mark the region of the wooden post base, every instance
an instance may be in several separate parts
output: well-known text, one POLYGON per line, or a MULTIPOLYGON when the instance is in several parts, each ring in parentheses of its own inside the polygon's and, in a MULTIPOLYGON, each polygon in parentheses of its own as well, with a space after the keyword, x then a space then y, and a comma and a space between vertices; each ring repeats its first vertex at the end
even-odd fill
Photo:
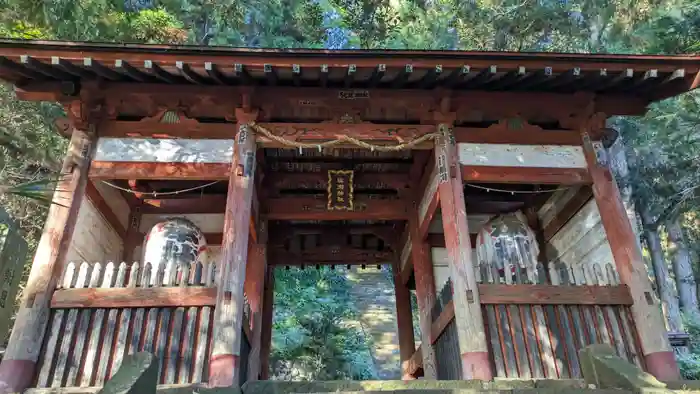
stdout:
POLYGON ((235 375, 239 365, 239 356, 231 354, 224 354, 211 357, 209 371, 210 369, 210 374, 208 382, 209 387, 229 387, 233 386, 238 387, 237 377, 235 375))
POLYGON ((675 356, 673 351, 667 351, 663 352, 658 352, 645 355, 645 361, 648 372, 653 375, 659 380, 664 381, 671 381, 680 380, 680 371, 676 362, 675 356))
POLYGON ((0 394, 6 394, 22 392, 31 385, 36 369, 36 362, 28 360, 13 360, 5 359, 0 365, 0 394))
POLYGON ((477 379, 485 381, 489 381, 493 380, 493 374, 491 369, 491 365, 488 352, 470 352, 461 354, 463 375, 465 377, 472 377, 472 379, 477 379))

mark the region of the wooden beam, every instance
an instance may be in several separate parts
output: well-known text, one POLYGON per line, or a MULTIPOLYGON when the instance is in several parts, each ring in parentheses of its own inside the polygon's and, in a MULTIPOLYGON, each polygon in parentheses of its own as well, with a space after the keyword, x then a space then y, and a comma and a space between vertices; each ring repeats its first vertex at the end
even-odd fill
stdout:
POLYGON ((226 194, 214 194, 212 195, 204 194, 196 197, 160 199, 161 198, 147 198, 143 200, 143 204, 142 213, 149 214, 192 214, 219 213, 223 214, 225 210, 226 194))
POLYGON ((540 130, 528 130, 526 133, 521 130, 494 130, 490 127, 486 128, 460 127, 455 127, 453 130, 455 137, 457 143, 478 143, 501 144, 534 145, 581 145, 580 136, 578 132, 574 130, 540 130))
MULTIPOLYGON (((268 131, 275 136, 282 136, 288 140, 299 142, 311 143, 335 140, 342 135, 350 135, 359 140, 376 142, 384 142, 389 144, 403 143, 420 137, 431 132, 433 127, 422 125, 392 124, 383 124, 361 123, 357 124, 311 123, 259 123, 258 125, 268 131)), ((282 148, 287 147, 263 135, 258 133, 256 138, 264 147, 277 147, 282 148)), ((425 142, 414 147, 414 149, 432 149, 432 142, 425 142)))
POLYGON ((97 189, 92 181, 89 181, 86 185, 85 195, 97 210, 105 219, 123 241, 126 237, 127 231, 117 217, 113 210, 106 202, 103 197, 97 189))
POLYGON ((89 176, 92 179, 121 179, 125 180, 134 179, 157 179, 164 180, 168 179, 177 180, 227 180, 230 173, 231 163, 167 163, 145 162, 117 162, 95 161, 90 169, 89 176))
MULTIPOLYGON (((326 172, 301 173, 287 173, 273 172, 266 174, 263 182, 266 186, 270 186, 279 189, 294 189, 302 187, 309 187, 316 186, 324 189, 327 186, 328 176, 326 172)), ((381 184, 393 189, 404 189, 410 184, 408 174, 404 173, 354 173, 354 185, 377 185, 381 184)), ((359 158, 357 162, 363 162, 359 158)))
POLYGON ((606 156, 601 143, 595 145, 587 131, 591 129, 599 129, 603 127, 605 118, 604 114, 598 114, 582 127, 582 136, 584 151, 593 183, 593 194, 599 210, 601 219, 619 275, 621 283, 629 286, 633 302, 631 310, 648 371, 661 380, 679 380, 680 373, 665 330, 665 322, 658 299, 652 287, 643 257, 623 203, 619 190, 606 160, 600 160, 606 156))
POLYGON ((572 197, 552 219, 543 230, 544 237, 545 241, 549 241, 593 196, 592 188, 586 185, 581 187, 579 191, 572 197))
POLYGON ((543 168, 521 167, 474 166, 461 166, 462 178, 465 182, 482 183, 525 183, 548 184, 562 184, 566 185, 581 184, 591 184, 591 177, 586 169, 566 168, 543 168))
POLYGON ((296 265, 345 265, 374 264, 387 264, 392 258, 393 253, 389 251, 376 251, 349 247, 325 246, 297 252, 286 251, 284 248, 271 246, 269 252, 273 257, 272 261, 276 264, 287 266, 296 265))
POLYGON ((55 291, 51 300, 51 308, 56 309, 85 308, 151 308, 174 307, 191 307, 212 306, 216 305, 216 295, 217 289, 212 287, 164 287, 140 288, 80 288, 60 289, 55 291))
POLYGON ((451 299, 448 304, 444 306, 442 312, 432 324, 431 329, 431 344, 434 344, 438 339, 449 323, 454 319, 455 313, 454 307, 454 303, 451 299))
POLYGON ((326 200, 303 197, 290 197, 288 198, 274 198, 263 200, 263 207, 262 216, 269 220, 404 220, 407 216, 405 204, 400 200, 377 200, 371 199, 355 201, 355 210, 351 211, 341 210, 328 210, 326 200))
POLYGON ((253 205, 255 167, 256 163, 255 155, 256 153, 255 140, 243 124, 255 119, 256 114, 251 114, 237 108, 236 115, 239 125, 235 144, 228 187, 219 275, 219 288, 214 316, 212 348, 210 359, 209 382, 210 387, 223 387, 238 386, 241 363, 240 357, 241 341, 241 331, 243 323, 243 310, 244 282, 248 250, 248 241, 253 205))
POLYGON ((7 392, 22 392, 32 383, 41 351, 43 338, 47 328, 50 302, 58 280, 64 270, 65 261, 72 238, 88 180, 88 172, 95 145, 95 135, 76 128, 73 132, 49 210, 44 229, 37 248, 28 280, 6 351, 0 364, 0 378, 7 392))
POLYGON ((512 304, 521 305, 525 304, 548 305, 632 305, 633 301, 628 286, 624 285, 614 286, 563 286, 541 285, 514 285, 480 284, 478 286, 482 304, 512 304))
MULTIPOLYGON (((257 86, 250 102, 251 107, 287 108, 302 105, 313 108, 334 107, 341 113, 349 113, 371 107, 379 109, 402 111, 418 114, 435 105, 436 94, 427 94, 424 89, 366 89, 369 98, 348 99, 340 98, 338 90, 308 87, 281 87, 257 86)), ((166 102, 174 97, 197 97, 197 102, 188 112, 188 116, 225 119, 230 116, 230 108, 242 105, 241 96, 249 93, 251 87, 152 84, 148 83, 128 83, 108 82, 103 85, 100 93, 110 97, 107 110, 136 115, 148 115, 149 108, 143 101, 166 102)), ((509 117, 516 112, 526 120, 542 114, 545 107, 548 115, 578 114, 590 108, 592 94, 575 95, 563 93, 461 91, 452 91, 452 109, 460 113, 468 113, 468 108, 488 114, 495 119, 509 117)), ((622 115, 643 115, 646 110, 648 99, 626 95, 597 94, 593 102, 596 111, 622 115)), ((60 82, 37 82, 24 83, 17 91, 18 97, 23 100, 58 101, 66 99, 60 82)), ((371 68, 377 67, 375 61, 371 68)), ((228 131, 230 137, 234 132, 228 131)))

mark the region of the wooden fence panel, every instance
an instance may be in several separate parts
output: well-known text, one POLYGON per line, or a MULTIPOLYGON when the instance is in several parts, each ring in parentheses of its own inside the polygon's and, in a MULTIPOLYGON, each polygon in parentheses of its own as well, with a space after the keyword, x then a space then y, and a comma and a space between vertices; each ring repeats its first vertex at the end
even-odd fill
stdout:
MULTIPOLYGON (((142 351, 153 352, 160 361, 160 384, 183 384, 204 382, 208 374, 208 368, 213 306, 193 306, 187 307, 88 308, 52 309, 49 324, 51 328, 44 341, 36 387, 43 388, 54 387, 99 386, 116 372, 126 354, 142 351)), ((180 268, 153 270, 150 264, 83 263, 78 266, 71 262, 67 267, 58 289, 93 288, 205 287, 213 287, 215 267, 211 264, 180 268)))
MULTIPOLYGON (((590 344, 603 343, 611 345, 619 355, 639 365, 639 351, 633 326, 625 317, 629 315, 629 306, 622 303, 609 304, 579 305, 569 303, 508 305, 491 303, 483 306, 492 362, 497 376, 507 378, 581 378, 581 370, 578 352, 581 348, 590 344)), ((610 286, 620 286, 617 273, 612 265, 589 264, 577 270, 560 263, 552 263, 547 273, 540 264, 536 275, 524 273, 510 267, 498 268, 482 263, 479 268, 483 284, 497 284, 505 289, 509 286, 528 284, 535 284, 551 286, 589 286, 600 287, 600 293, 616 294, 617 290, 610 292, 610 286)))

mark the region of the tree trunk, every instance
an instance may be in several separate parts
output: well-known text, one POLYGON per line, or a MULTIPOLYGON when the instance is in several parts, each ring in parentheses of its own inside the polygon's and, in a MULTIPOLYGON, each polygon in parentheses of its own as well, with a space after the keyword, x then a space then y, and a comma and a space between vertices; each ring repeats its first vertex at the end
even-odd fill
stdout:
MULTIPOLYGON (((658 227, 649 223, 653 223, 648 212, 639 211, 643 223, 644 231, 644 235, 650 254, 658 294, 661 300, 664 314, 666 315, 669 331, 674 332, 680 332, 682 329, 682 321, 678 299, 675 294, 673 281, 669 274, 662 247, 658 227)), ((642 204, 636 204, 638 208, 642 204)))
POLYGON ((680 305, 682 312, 688 316, 698 317, 698 309, 697 290, 693 271, 691 258, 689 250, 684 238, 679 216, 666 221, 666 226, 669 238, 670 250, 673 255, 672 264, 679 296, 680 305))

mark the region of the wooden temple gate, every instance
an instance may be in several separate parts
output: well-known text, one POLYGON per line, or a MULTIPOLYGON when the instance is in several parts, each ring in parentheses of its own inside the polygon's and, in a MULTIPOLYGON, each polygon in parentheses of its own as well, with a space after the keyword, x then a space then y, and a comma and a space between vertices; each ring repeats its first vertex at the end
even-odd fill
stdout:
POLYGON ((141 350, 156 352, 161 364, 161 383, 230 386, 269 375, 274 267, 294 265, 388 265, 394 274, 403 378, 486 379, 497 377, 567 378, 580 376, 577 349, 590 343, 611 343, 623 355, 663 380, 678 378, 678 369, 665 333, 663 318, 617 188, 608 167, 603 143, 611 135, 604 122, 611 115, 642 115, 649 103, 696 88, 700 80, 698 57, 388 51, 380 56, 364 51, 249 51, 237 49, 140 46, 0 41, 0 78, 15 84, 19 99, 56 101, 64 104, 69 119, 58 128, 72 139, 58 186, 5 357, 0 365, 0 389, 19 391, 29 387, 98 386, 113 373, 126 353, 141 350), (476 219, 516 211, 524 211, 541 247, 539 277, 506 274, 473 256, 474 234, 483 223, 476 219), (203 232, 211 255, 208 261, 165 271, 141 260, 144 235, 157 223, 172 216, 187 218, 203 232), (416 349, 411 316, 410 291, 416 289, 422 342, 416 349))

